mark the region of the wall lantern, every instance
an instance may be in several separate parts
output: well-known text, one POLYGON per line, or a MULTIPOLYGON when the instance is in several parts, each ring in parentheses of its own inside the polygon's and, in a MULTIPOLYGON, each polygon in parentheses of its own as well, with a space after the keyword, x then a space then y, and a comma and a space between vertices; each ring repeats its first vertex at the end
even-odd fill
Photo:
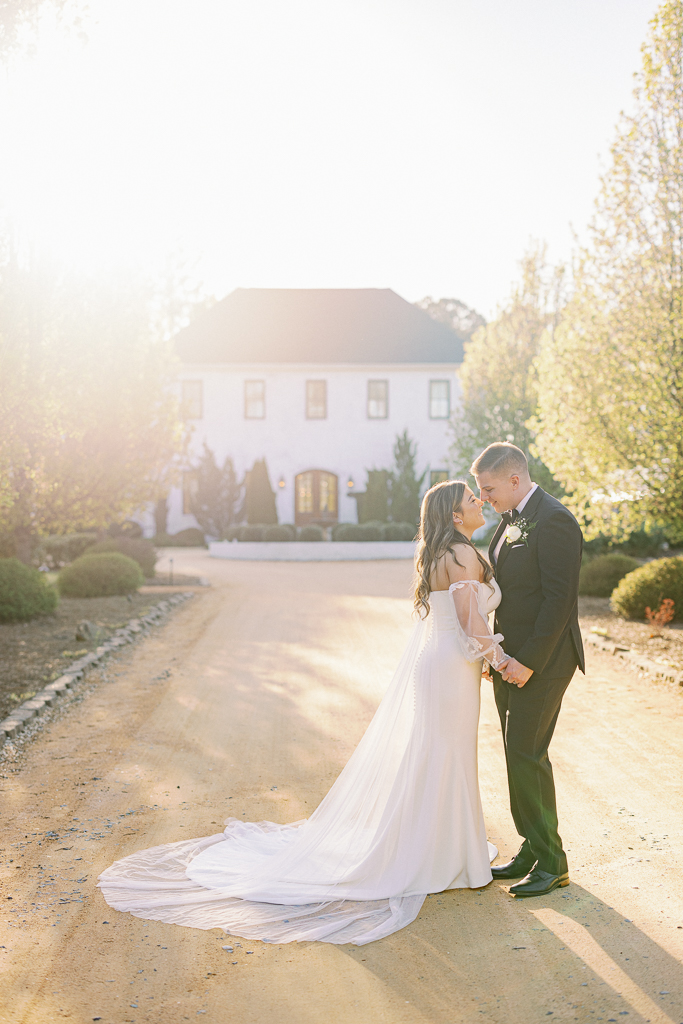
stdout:
POLYGON ((278 487, 282 489, 286 486, 286 482, 283 476, 281 476, 278 481, 278 487))
POLYGON ((350 475, 347 481, 347 488, 350 490, 354 488, 354 481, 353 479, 350 475))

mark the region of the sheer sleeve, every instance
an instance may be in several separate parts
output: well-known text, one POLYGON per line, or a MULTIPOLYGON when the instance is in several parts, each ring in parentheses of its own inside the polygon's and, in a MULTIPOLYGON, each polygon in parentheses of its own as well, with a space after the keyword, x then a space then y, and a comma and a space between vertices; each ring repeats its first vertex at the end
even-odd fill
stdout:
POLYGON ((449 590, 454 602, 456 621, 463 645, 463 654, 470 662, 485 658, 495 670, 503 666, 509 659, 499 644, 504 638, 502 634, 493 634, 489 626, 488 618, 480 605, 481 588, 486 585, 473 580, 467 580, 450 585, 449 590))

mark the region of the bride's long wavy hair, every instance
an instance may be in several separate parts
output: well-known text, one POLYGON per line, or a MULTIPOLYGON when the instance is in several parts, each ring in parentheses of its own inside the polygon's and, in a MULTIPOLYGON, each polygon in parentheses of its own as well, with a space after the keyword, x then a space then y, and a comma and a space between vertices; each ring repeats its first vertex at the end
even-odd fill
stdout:
POLYGON ((420 618, 426 617, 430 612, 429 596, 431 592, 430 578, 440 558, 448 551, 460 566, 454 548, 464 544, 474 550, 483 570, 483 578, 486 583, 493 577, 493 571, 490 565, 480 554, 470 539, 456 529, 453 520, 453 513, 458 513, 461 509, 466 486, 464 481, 451 480, 437 483, 425 493, 422 503, 415 566, 414 610, 420 618))

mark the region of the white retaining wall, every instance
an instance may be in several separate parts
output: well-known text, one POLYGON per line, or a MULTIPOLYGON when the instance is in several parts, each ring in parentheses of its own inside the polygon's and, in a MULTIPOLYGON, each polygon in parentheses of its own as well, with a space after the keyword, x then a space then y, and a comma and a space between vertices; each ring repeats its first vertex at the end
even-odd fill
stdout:
POLYGON ((413 559, 415 548, 414 541, 340 542, 302 542, 298 541, 286 542, 240 542, 216 541, 209 544, 210 557, 238 560, 291 561, 340 561, 413 559))

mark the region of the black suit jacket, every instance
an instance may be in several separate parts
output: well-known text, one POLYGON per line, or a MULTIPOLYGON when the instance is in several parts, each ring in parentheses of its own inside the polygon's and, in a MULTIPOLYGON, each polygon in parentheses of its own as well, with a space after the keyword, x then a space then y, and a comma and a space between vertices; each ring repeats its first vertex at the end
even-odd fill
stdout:
MULTIPOLYGON (((503 595, 495 617, 495 629, 504 635, 504 651, 535 672, 550 678, 573 674, 577 666, 585 672, 584 654, 578 619, 578 585, 583 539, 577 520, 563 504, 538 486, 519 516, 530 524, 535 523, 528 536, 528 542, 503 543, 494 572, 503 595)), ((507 525, 502 520, 489 546, 489 557, 493 565, 494 550, 507 525)))

